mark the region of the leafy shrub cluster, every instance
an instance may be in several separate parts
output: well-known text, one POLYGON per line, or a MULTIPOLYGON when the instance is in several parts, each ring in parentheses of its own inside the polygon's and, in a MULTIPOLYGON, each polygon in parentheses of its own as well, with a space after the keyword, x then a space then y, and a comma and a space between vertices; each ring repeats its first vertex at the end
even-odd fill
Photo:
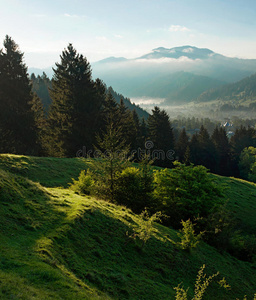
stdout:
POLYGON ((217 184, 211 176, 207 173, 207 169, 202 166, 195 166, 191 165, 187 166, 181 163, 175 162, 175 168, 171 170, 166 169, 155 172, 154 177, 154 198, 158 204, 158 209, 170 217, 171 225, 175 227, 179 227, 181 219, 195 219, 199 217, 207 219, 212 213, 217 211, 220 206, 224 204, 223 193, 223 187, 217 184))
MULTIPOLYGON (((207 277, 204 273, 205 265, 203 265, 198 272, 198 273, 195 284, 194 291, 194 295, 192 299, 193 300, 201 300, 205 294, 206 291, 208 287, 213 280, 215 278, 219 276, 219 272, 216 273, 207 277)), ((188 289, 185 290, 184 288, 179 285, 173 289, 176 291, 175 299, 178 300, 188 300, 188 289)), ((224 288, 226 289, 230 289, 230 287, 227 283, 224 277, 222 279, 218 281, 219 286, 224 288)))
MULTIPOLYGON (((144 161, 137 167, 126 167, 121 169, 115 169, 115 174, 112 176, 113 180, 108 182, 112 190, 110 202, 126 206, 131 209, 136 213, 141 213, 147 207, 150 213, 153 214, 160 211, 169 217, 164 223, 180 229, 180 224, 181 220, 194 220, 199 219, 198 223, 203 223, 202 220, 206 220, 218 210, 224 202, 223 197, 223 188, 215 182, 205 167, 201 166, 186 165, 176 162, 173 169, 152 170, 149 166, 150 164, 144 161)), ((107 182, 103 183, 105 177, 98 174, 82 171, 77 181, 73 180, 72 188, 77 192, 84 194, 93 194, 104 197, 106 191, 101 187, 107 182), (102 178, 98 180, 99 175, 102 178)), ((100 164, 105 164, 102 160, 100 164)))
POLYGON ((200 232, 200 233, 196 235, 194 228, 194 226, 190 219, 189 219, 186 221, 181 220, 182 228, 178 234, 178 235, 180 238, 180 242, 176 243, 177 247, 183 250, 189 250, 196 247, 203 234, 203 232, 200 232))
POLYGON ((80 194, 88 195, 92 192, 94 185, 95 182, 90 171, 88 171, 82 170, 79 176, 78 180, 72 179, 73 183, 71 185, 71 189, 80 194))
POLYGON ((254 182, 256 182, 256 148, 255 148, 251 146, 251 147, 246 148, 241 152, 239 164, 240 173, 241 177, 247 180, 254 182))

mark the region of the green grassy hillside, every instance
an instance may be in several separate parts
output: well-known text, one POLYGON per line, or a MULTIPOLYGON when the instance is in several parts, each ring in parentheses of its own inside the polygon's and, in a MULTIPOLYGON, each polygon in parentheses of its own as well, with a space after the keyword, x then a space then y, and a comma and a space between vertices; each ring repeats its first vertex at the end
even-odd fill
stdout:
MULTIPOLYGON (((132 232, 133 226, 141 223, 140 218, 124 207, 118 206, 90 197, 82 197, 67 188, 72 177, 77 177, 80 171, 86 167, 86 160, 74 159, 41 158, 9 155, 0 155, 0 299, 175 299, 175 292, 173 288, 182 282, 185 288, 190 287, 189 292, 191 296, 198 269, 205 263, 208 276, 220 271, 220 278, 225 277, 232 290, 223 290, 213 283, 208 289, 205 299, 242 299, 246 293, 251 300, 256 289, 256 265, 238 260, 225 253, 221 254, 214 248, 202 242, 199 247, 190 253, 175 249, 174 243, 177 239, 177 231, 155 224, 155 232, 146 244, 141 250, 129 236, 132 232)), ((227 190, 229 200, 228 205, 244 227, 253 231, 256 226, 254 217, 256 209, 255 199, 256 185, 239 180, 219 177, 219 181, 223 181, 231 188, 227 190)))

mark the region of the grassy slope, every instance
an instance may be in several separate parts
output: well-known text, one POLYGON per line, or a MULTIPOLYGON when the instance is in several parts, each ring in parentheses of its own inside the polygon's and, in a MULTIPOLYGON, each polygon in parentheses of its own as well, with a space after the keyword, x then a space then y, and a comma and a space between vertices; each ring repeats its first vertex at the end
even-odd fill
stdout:
MULTIPOLYGON (((77 159, 59 159, 1 155, 0 162, 0 299, 169 299, 174 299, 174 288, 181 282, 192 290, 198 269, 204 264, 209 275, 217 271, 224 276, 232 288, 229 292, 212 285, 205 299, 229 299, 242 298, 245 293, 250 300, 256 289, 255 279, 256 271, 255 265, 239 261, 226 254, 222 255, 213 248, 203 243, 191 253, 176 250, 172 243, 177 239, 175 231, 156 224, 156 232, 141 251, 128 236, 132 231, 132 226, 140 222, 138 217, 125 208, 89 197, 82 197, 65 188, 72 177, 76 177, 87 162, 77 159)), ((252 201, 256 194, 255 185, 239 180, 227 178, 219 178, 232 187, 228 190, 230 207, 245 226, 249 228, 255 228, 255 214, 256 204, 252 201)))

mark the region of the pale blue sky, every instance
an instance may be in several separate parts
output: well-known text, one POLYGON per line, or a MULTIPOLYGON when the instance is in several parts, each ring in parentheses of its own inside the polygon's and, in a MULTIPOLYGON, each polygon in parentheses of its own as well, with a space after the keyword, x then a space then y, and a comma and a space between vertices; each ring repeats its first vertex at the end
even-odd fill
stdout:
POLYGON ((250 0, 129 0, 7 0, 0 0, 0 38, 2 42, 6 34, 10 35, 20 46, 21 50, 25 53, 26 64, 30 67, 47 67, 52 65, 57 61, 62 50, 71 42, 79 53, 83 53, 91 62, 111 56, 123 56, 127 58, 133 58, 149 52, 154 48, 162 46, 168 48, 185 45, 208 48, 214 51, 228 56, 244 58, 256 58, 256 0, 250 0))

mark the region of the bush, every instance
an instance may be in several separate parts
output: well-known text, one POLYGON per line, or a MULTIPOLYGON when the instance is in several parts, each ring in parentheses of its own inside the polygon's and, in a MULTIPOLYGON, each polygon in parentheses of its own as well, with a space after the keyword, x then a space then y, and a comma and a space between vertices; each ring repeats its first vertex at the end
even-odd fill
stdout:
POLYGON ((155 172, 154 179, 155 188, 154 193, 154 198, 158 205, 157 210, 159 210, 170 217, 171 226, 180 227, 180 221, 183 219, 195 219, 199 217, 206 218, 212 213, 216 211, 224 203, 223 194, 223 187, 216 183, 212 176, 207 173, 207 169, 202 166, 195 166, 191 165, 187 166, 174 161, 175 168, 171 170, 166 169, 155 172))
MULTIPOLYGON (((194 290, 194 296, 191 300, 199 300, 203 299, 204 293, 205 295, 206 290, 213 279, 219 275, 219 272, 216 273, 206 278, 206 274, 204 274, 205 265, 203 265, 198 272, 194 290)), ((183 289, 185 288, 178 286, 173 289, 177 292, 176 293, 175 299, 178 300, 188 300, 188 289, 183 289)), ((224 288, 225 289, 230 289, 230 287, 227 283, 224 277, 222 279, 218 281, 219 286, 224 288)))
POLYGON ((121 204, 126 206, 132 209, 136 213, 140 213, 146 207, 151 207, 151 196, 152 180, 153 176, 147 173, 145 174, 144 170, 133 167, 128 167, 122 171, 118 178, 116 182, 116 187, 115 191, 114 198, 117 204, 121 204))
POLYGON ((203 233, 201 232, 200 234, 196 235, 194 230, 194 226, 190 219, 186 221, 181 220, 182 228, 178 234, 179 238, 180 236, 181 241, 175 244, 179 247, 177 248, 179 248, 183 250, 191 250, 191 249, 196 247, 200 240, 203 233))
POLYGON ((142 248, 143 248, 145 244, 155 231, 156 231, 153 225, 154 222, 161 222, 163 217, 165 217, 161 212, 157 212, 151 216, 149 214, 146 208, 140 215, 140 221, 133 229, 133 234, 129 236, 135 240, 135 241, 139 241, 138 245, 142 248))
POLYGON ((71 189, 80 194, 82 194, 89 195, 91 192, 94 185, 94 181, 89 171, 86 172, 84 169, 80 174, 78 180, 76 180, 72 178, 73 182, 70 187, 71 187, 71 189))
POLYGON ((252 262, 256 262, 256 236, 254 235, 250 235, 242 234, 241 232, 237 231, 236 231, 230 239, 229 242, 229 247, 228 251, 233 255, 239 259, 242 260, 252 262))
POLYGON ((253 182, 256 182, 256 148, 252 147, 248 147, 243 150, 240 156, 239 166, 240 174, 242 178, 253 182))

